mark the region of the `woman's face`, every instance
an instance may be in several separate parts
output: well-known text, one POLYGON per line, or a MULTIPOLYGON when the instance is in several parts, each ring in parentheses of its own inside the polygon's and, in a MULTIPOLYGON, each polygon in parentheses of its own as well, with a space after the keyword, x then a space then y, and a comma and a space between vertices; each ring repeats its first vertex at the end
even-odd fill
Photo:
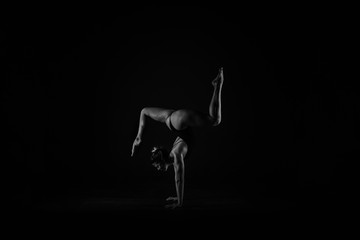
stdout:
POLYGON ((151 164, 156 168, 157 168, 158 171, 167 171, 168 166, 166 164, 156 163, 151 164))

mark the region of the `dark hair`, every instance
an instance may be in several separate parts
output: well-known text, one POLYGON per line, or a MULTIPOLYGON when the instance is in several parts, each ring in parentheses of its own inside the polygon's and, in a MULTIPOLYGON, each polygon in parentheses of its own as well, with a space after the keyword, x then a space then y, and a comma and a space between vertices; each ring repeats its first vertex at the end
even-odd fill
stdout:
POLYGON ((161 146, 155 146, 151 152, 151 163, 155 163, 164 164, 167 162, 168 162, 169 154, 168 150, 161 146))

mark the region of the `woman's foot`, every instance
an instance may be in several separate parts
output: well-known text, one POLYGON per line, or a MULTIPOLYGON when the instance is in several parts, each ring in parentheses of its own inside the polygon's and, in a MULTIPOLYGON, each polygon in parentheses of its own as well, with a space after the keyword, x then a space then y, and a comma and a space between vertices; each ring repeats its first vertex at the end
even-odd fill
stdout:
POLYGON ((215 87, 222 84, 224 80, 223 72, 223 68, 221 67, 219 70, 219 72, 216 78, 212 81, 212 85, 215 87))

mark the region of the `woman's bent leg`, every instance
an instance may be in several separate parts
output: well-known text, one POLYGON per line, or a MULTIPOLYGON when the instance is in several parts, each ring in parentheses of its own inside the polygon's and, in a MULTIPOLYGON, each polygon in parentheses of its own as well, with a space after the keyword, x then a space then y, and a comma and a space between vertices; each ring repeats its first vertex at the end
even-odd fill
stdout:
POLYGON ((216 126, 220 124, 221 120, 221 95, 222 87, 224 79, 223 73, 223 69, 221 68, 218 75, 212 82, 214 89, 211 101, 209 107, 209 114, 212 119, 213 117, 213 126, 216 126))
POLYGON ((185 119, 186 125, 194 127, 209 126, 216 126, 220 124, 221 120, 221 92, 224 79, 223 75, 223 71, 221 67, 218 75, 212 82, 214 89, 212 97, 209 108, 209 114, 205 114, 197 111, 187 110, 187 116, 185 119))

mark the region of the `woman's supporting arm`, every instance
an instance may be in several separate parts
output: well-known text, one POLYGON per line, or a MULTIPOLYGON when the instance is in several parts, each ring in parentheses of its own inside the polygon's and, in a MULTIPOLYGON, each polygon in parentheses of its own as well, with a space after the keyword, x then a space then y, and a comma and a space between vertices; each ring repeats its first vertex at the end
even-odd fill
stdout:
POLYGON ((174 162, 175 180, 176 191, 177 195, 177 203, 175 207, 177 207, 182 206, 183 202, 184 190, 184 180, 185 168, 184 163, 183 156, 182 154, 176 157, 175 156, 174 162))

